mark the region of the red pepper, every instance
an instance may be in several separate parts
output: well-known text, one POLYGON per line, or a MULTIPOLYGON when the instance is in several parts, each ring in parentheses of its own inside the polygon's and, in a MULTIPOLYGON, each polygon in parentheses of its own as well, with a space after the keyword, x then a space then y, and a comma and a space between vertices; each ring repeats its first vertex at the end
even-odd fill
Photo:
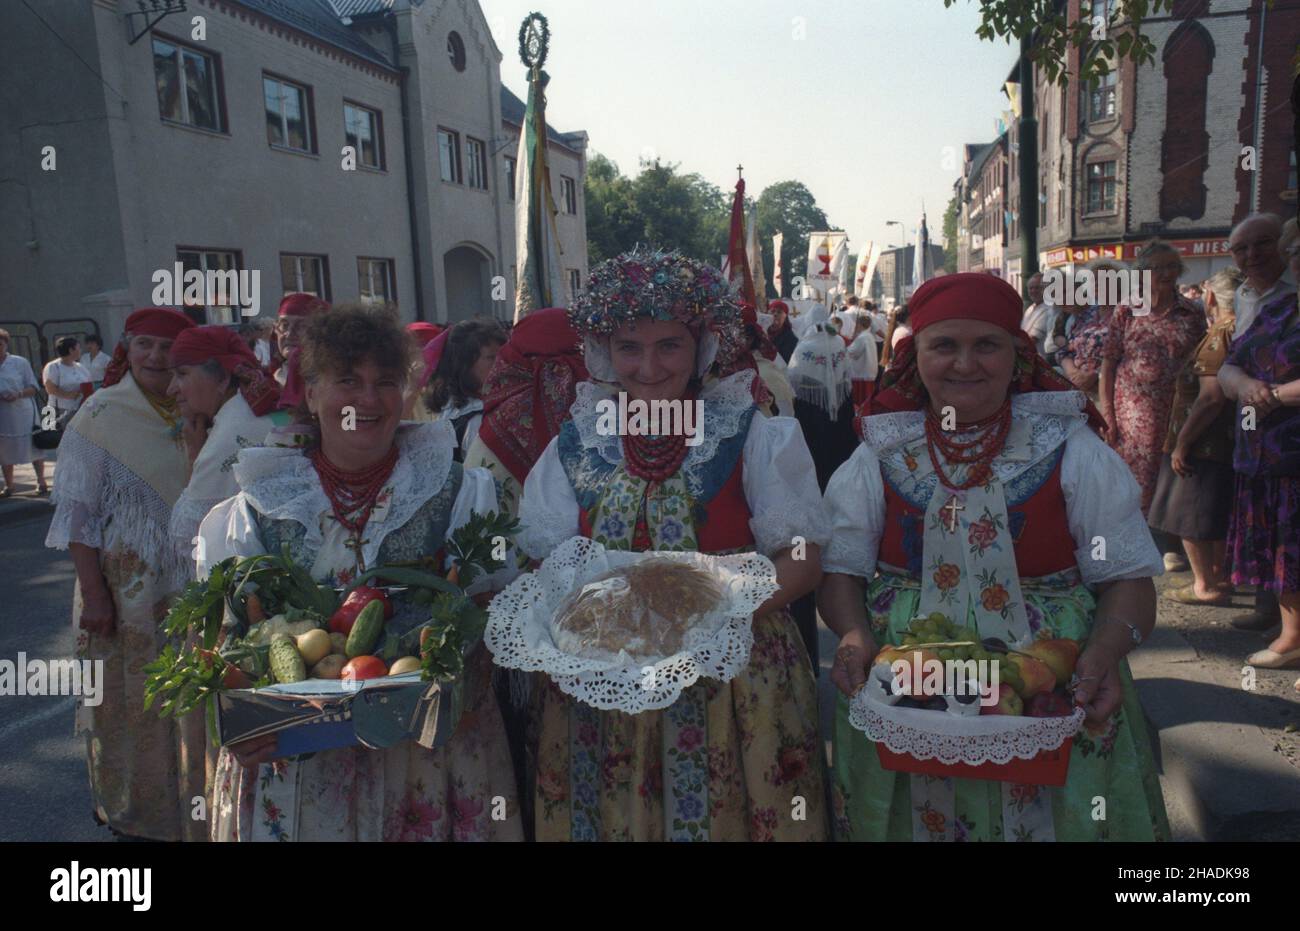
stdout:
POLYGON ((386 594, 381 590, 365 586, 359 586, 350 593, 343 603, 330 618, 328 626, 330 631, 348 635, 359 613, 370 601, 379 600, 383 604, 385 619, 392 618, 394 610, 386 594))

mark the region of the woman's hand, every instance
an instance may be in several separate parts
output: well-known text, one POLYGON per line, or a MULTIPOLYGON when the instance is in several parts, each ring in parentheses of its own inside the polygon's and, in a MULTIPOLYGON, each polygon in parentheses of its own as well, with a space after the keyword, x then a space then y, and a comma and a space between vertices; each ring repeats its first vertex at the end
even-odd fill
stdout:
POLYGON ((79 622, 81 629, 98 636, 112 636, 115 631, 115 608, 111 593, 102 579, 97 586, 84 587, 82 592, 83 608, 79 622))
POLYGON ((1180 444, 1175 447, 1171 454, 1171 466, 1173 470, 1178 476, 1186 478, 1195 475, 1195 468, 1191 465, 1190 460, 1189 451, 1187 447, 1180 444))
POLYGON ((1077 684, 1074 694, 1075 704, 1084 708, 1086 715, 1086 723, 1096 727, 1103 725, 1121 706, 1123 699, 1123 690, 1118 671, 1119 657, 1100 647, 1093 646, 1084 650, 1077 663, 1075 673, 1077 684))
POLYGON ((18 400, 21 396, 18 392, 7 391, 0 395, 0 400, 7 402, 12 402, 18 400))
POLYGON ((865 682, 868 670, 877 651, 876 645, 870 633, 864 628, 856 627, 842 637, 836 650, 835 657, 831 672, 831 682, 847 696, 852 697, 865 682))
POLYGON ((274 733, 228 745, 228 748, 242 767, 246 769, 254 769, 264 763, 268 763, 278 758, 278 736, 274 733))
POLYGON ((1266 383, 1253 378, 1246 377, 1243 382, 1238 394, 1238 401, 1243 406, 1253 406, 1261 417, 1265 416, 1278 406, 1278 402, 1272 393, 1271 386, 1266 383))
POLYGON ((182 428, 182 436, 186 445, 188 457, 191 463, 195 461, 205 442, 210 428, 211 422, 205 414, 198 413, 187 416, 184 420, 182 428))

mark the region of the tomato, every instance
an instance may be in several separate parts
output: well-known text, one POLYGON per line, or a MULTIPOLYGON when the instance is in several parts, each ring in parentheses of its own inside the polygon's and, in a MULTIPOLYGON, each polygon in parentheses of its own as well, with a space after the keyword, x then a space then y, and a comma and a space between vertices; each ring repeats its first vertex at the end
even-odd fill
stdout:
POLYGON ((343 603, 330 618, 328 628, 332 632, 336 632, 348 635, 359 613, 370 601, 379 600, 383 603, 385 619, 390 619, 394 613, 394 609, 389 599, 383 591, 365 586, 359 586, 349 594, 343 603))
POLYGON ((388 672, 386 664, 379 657, 367 655, 353 658, 344 665, 339 678, 344 681, 355 681, 386 676, 388 672))

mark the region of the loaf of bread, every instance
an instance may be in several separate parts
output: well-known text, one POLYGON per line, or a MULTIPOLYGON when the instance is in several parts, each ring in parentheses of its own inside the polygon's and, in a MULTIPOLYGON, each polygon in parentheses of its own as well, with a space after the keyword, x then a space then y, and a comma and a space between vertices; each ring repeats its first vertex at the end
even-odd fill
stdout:
POLYGON ((551 622, 556 645, 563 651, 589 659, 611 658, 623 651, 635 658, 656 659, 672 655, 682 650, 686 631, 721 603, 724 591, 712 574, 687 563, 661 557, 653 558, 603 573, 568 598, 551 622))

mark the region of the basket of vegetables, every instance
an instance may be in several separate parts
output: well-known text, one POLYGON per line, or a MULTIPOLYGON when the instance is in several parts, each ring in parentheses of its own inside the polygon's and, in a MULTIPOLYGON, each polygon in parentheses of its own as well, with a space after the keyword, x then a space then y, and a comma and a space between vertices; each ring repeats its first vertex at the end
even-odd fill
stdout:
POLYGON ((445 549, 452 567, 447 572, 438 558, 374 567, 340 590, 318 584, 284 552, 221 561, 206 579, 189 584, 162 624, 167 640, 158 658, 146 667, 145 707, 157 706, 161 716, 180 716, 204 706, 212 741, 225 745, 276 732, 281 754, 286 756, 355 744, 379 749, 412 738, 430 748, 445 743, 459 718, 466 656, 482 636, 487 614, 467 591, 479 577, 504 565, 497 542, 516 533, 517 521, 491 513, 477 516, 453 533, 445 549))

